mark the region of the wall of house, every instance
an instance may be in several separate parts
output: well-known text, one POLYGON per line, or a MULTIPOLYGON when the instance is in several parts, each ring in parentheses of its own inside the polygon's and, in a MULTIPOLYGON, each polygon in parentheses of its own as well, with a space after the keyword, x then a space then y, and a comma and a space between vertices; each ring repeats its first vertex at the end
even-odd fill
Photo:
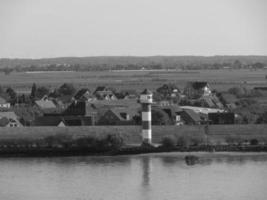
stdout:
MULTIPOLYGON (((141 135, 141 126, 83 126, 79 127, 29 127, 7 128, 0 128, 0 140, 9 138, 14 139, 29 139, 42 138, 50 135, 61 134, 68 134, 78 136, 92 136, 101 137, 108 134, 114 134, 118 133, 122 135, 127 143, 141 143, 142 140, 141 135)), ((258 125, 211 125, 205 128, 205 125, 186 126, 152 126, 153 142, 159 143, 164 136, 169 135, 173 135, 177 137, 185 135, 188 135, 192 137, 205 137, 206 132, 209 136, 210 140, 215 142, 223 140, 227 137, 232 136, 240 137, 244 139, 250 139, 255 138, 261 140, 267 141, 267 125, 258 125)))

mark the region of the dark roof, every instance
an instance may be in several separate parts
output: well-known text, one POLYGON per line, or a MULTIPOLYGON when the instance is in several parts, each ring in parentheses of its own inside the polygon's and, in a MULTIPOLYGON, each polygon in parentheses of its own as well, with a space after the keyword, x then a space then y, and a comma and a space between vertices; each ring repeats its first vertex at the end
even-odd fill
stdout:
POLYGON ((200 115, 192 110, 190 109, 185 109, 184 112, 187 113, 188 117, 189 115, 190 117, 193 121, 197 122, 201 121, 200 115))
POLYGON ((104 86, 99 86, 95 89, 94 93, 101 91, 105 91, 107 88, 104 86))
POLYGON ((193 89, 197 90, 202 89, 208 85, 208 83, 206 82, 202 82, 196 81, 198 82, 189 82, 189 85, 192 86, 193 89))
POLYGON ((62 120, 64 124, 64 121, 63 117, 57 116, 45 116, 43 117, 39 117, 34 120, 34 125, 37 126, 55 126, 59 125, 59 124, 62 120))
POLYGON ((150 90, 146 89, 142 92, 140 93, 143 94, 152 94, 152 92, 150 90))
POLYGON ((74 96, 74 98, 78 100, 79 99, 87 92, 91 93, 90 92, 87 88, 83 88, 79 90, 74 96))
POLYGON ((123 113, 128 114, 130 117, 131 118, 136 115, 138 115, 138 111, 136 109, 126 108, 119 107, 115 107, 115 108, 110 109, 118 118, 119 116, 119 119, 123 121, 124 120, 126 120, 124 116, 123 117, 123 113))

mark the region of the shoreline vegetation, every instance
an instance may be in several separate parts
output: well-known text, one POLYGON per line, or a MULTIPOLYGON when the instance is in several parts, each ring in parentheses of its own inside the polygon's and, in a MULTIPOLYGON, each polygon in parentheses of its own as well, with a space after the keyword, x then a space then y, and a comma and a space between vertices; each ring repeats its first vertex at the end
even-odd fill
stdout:
POLYGON ((237 152, 267 152, 267 144, 264 142, 257 139, 243 140, 239 138, 231 136, 227 137, 224 144, 216 144, 200 138, 194 138, 190 136, 182 136, 178 137, 170 136, 163 136, 160 143, 151 145, 147 144, 136 144, 134 145, 126 144, 122 134, 107 134, 99 137, 91 136, 75 137, 71 135, 61 134, 56 134, 54 135, 47 136, 41 139, 7 139, 2 138, 0 141, 0 157, 46 157, 81 156, 108 156, 129 155, 153 153, 180 152, 237 152))

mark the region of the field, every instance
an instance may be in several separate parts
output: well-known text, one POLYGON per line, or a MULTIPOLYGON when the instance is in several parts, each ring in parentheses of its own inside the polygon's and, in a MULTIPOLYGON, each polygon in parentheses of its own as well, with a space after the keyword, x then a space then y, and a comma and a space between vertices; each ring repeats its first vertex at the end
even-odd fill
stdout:
POLYGON ((208 81, 213 89, 216 89, 220 91, 229 89, 228 88, 242 84, 249 87, 262 86, 267 86, 267 80, 265 76, 267 75, 267 69, 261 70, 233 70, 225 69, 223 70, 214 70, 184 71, 180 70, 174 71, 115 71, 89 72, 36 72, 32 73, 22 72, 18 73, 14 72, 9 75, 5 75, 4 73, 0 73, 0 85, 6 87, 12 87, 19 91, 29 91, 33 83, 35 83, 53 88, 57 87, 65 82, 75 84, 78 88, 83 87, 87 87, 92 90, 99 86, 104 85, 113 87, 117 89, 135 89, 139 91, 143 90, 144 88, 155 89, 165 83, 176 83, 179 88, 182 89, 187 81, 208 81))

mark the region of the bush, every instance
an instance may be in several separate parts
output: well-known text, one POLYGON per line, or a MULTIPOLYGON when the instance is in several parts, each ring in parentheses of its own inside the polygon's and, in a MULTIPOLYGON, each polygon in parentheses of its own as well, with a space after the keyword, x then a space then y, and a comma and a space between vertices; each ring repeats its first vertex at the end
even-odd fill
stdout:
POLYGON ((193 137, 195 138, 191 138, 190 141, 190 145, 194 146, 198 146, 204 143, 204 142, 203 138, 199 138, 193 137))
POLYGON ((185 136, 180 136, 177 140, 177 146, 184 147, 188 147, 189 145, 189 138, 185 136))
POLYGON ((229 136, 227 137, 226 137, 225 141, 229 144, 233 145, 233 144, 237 145, 242 143, 243 142, 241 138, 237 136, 229 136))
POLYGON ((162 138, 161 145, 164 147, 168 148, 172 148, 176 146, 176 138, 172 136, 166 136, 162 138))
POLYGON ((124 145, 124 141, 121 135, 117 134, 109 134, 104 140, 106 144, 107 147, 112 150, 117 150, 122 149, 120 148, 124 145))
POLYGON ((257 139, 251 139, 250 141, 250 145, 258 145, 259 143, 257 139))

